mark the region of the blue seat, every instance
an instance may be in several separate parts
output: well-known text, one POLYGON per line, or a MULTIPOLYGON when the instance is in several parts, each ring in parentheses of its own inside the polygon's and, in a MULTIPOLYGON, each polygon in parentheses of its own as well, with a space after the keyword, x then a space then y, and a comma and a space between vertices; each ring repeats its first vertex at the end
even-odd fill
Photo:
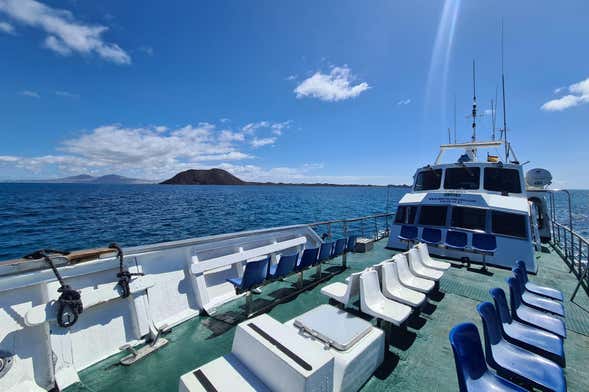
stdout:
POLYGON ((508 341, 521 347, 554 361, 562 367, 566 367, 563 343, 563 339, 552 333, 536 328, 529 326, 512 319, 507 303, 505 292, 499 288, 490 289, 490 293, 494 300, 496 312, 499 319, 503 337, 508 341))
POLYGON ((467 234, 463 232, 451 230, 448 230, 446 234, 445 247, 458 250, 464 250, 467 245, 467 234))
POLYGON ((428 228, 423 228, 421 238, 422 241, 428 244, 435 245, 441 243, 441 234, 442 234, 440 229, 428 228))
POLYGON ((301 259, 295 268, 295 271, 299 272, 311 267, 317 263, 317 259, 319 248, 306 248, 303 252, 301 259))
POLYGON ((346 238, 341 238, 337 240, 336 241, 333 250, 333 252, 332 257, 336 257, 340 256, 344 254, 346 250, 347 240, 346 238))
POLYGON ((521 300, 521 292, 520 285, 514 277, 509 277, 507 281, 510 291, 510 302, 512 317, 516 320, 521 322, 547 331, 555 334, 566 339, 566 327, 564 321, 558 318, 529 307, 523 304, 521 300))
POLYGON ((321 244, 317 261, 319 263, 329 260, 332 256, 334 243, 332 241, 328 241, 321 244))
POLYGON ((525 291, 525 282, 523 276, 524 272, 522 271, 520 267, 514 267, 512 270, 514 276, 516 280, 520 286, 520 290, 522 294, 522 302, 527 305, 531 307, 535 308, 539 310, 551 313, 564 317, 565 313, 563 303, 553 300, 525 291))
POLYGON ((485 233, 473 233, 472 242, 472 247, 474 250, 484 254, 492 254, 496 251, 497 245, 496 238, 494 235, 485 233))
POLYGON ((298 259, 298 253, 287 255, 281 255, 281 256, 277 264, 269 265, 268 278, 273 280, 283 278, 287 276, 294 271, 295 266, 298 259))
POLYGON ((525 263, 522 259, 516 262, 516 265, 520 267, 524 273, 523 274, 525 285, 526 290, 533 293, 550 298, 560 301, 563 301, 564 298, 562 292, 551 287, 541 286, 528 281, 528 277, 527 270, 525 263))
POLYGON ((484 331, 486 359, 489 366, 495 369, 499 375, 528 384, 533 387, 547 391, 566 392, 566 384, 563 369, 553 362, 541 356, 528 351, 509 342, 503 338, 495 307, 489 302, 478 304, 477 309, 482 319, 484 331))
POLYGON ((526 390, 501 377, 490 371, 485 361, 479 333, 476 327, 473 323, 465 323, 455 326, 450 332, 449 337, 454 356, 459 387, 459 392, 485 392, 514 391, 518 392, 526 390))
POLYGON ((417 240, 418 236, 418 228, 414 226, 409 226, 403 225, 401 228, 400 233, 397 237, 402 241, 414 242, 417 240))
POLYGON ((356 244, 357 236, 355 235, 350 235, 352 236, 348 236, 346 250, 346 252, 354 252, 354 251, 356 244))
POLYGON ((232 278, 226 280, 234 285, 238 294, 248 291, 264 283, 267 275, 269 262, 270 262, 270 256, 268 256, 262 260, 247 262, 245 268, 242 278, 232 278))

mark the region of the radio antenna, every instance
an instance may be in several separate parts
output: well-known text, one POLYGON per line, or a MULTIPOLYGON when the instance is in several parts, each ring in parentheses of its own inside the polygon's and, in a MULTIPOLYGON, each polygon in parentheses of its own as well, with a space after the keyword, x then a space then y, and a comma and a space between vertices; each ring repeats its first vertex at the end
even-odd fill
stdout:
POLYGON ((473 59, 473 70, 472 68, 473 74, 473 97, 472 118, 473 119, 472 126, 472 142, 476 142, 476 116, 477 112, 476 93, 476 79, 475 66, 475 62, 473 59))
POLYGON ((507 131, 506 109, 505 86, 504 63, 504 42, 503 38, 504 34, 503 29, 503 20, 501 20, 501 69, 502 87, 503 121, 503 134, 504 138, 505 152, 506 162, 509 162, 509 153, 510 149, 508 144, 507 131))

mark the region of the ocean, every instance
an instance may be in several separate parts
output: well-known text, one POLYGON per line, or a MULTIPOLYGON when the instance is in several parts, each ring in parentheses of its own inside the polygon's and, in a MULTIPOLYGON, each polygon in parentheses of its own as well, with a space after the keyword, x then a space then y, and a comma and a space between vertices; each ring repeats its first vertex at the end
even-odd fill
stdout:
MULTIPOLYGON (((177 240, 195 237, 271 227, 357 217, 386 212, 388 191, 389 210, 394 212, 398 201, 408 189, 397 188, 365 187, 247 186, 185 186, 139 185, 51 184, 22 184, 0 183, 0 260, 19 257, 43 248, 70 250, 106 246, 112 242, 125 246, 131 246, 177 240)), ((573 191, 574 219, 575 230, 589 238, 589 191, 573 191)), ((564 217, 564 198, 558 197, 558 213, 564 217)))

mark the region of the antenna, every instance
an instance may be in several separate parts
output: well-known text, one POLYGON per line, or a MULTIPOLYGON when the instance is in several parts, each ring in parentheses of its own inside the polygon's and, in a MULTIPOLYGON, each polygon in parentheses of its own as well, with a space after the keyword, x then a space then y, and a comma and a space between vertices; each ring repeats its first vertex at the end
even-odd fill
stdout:
POLYGON ((504 63, 504 50, 503 35, 504 37, 503 30, 503 20, 501 20, 501 67, 502 87, 503 121, 503 132, 505 148, 505 152, 506 162, 509 162, 509 151, 510 151, 508 143, 507 134, 506 108, 505 89, 504 63))
POLYGON ((473 99, 472 116, 473 120, 472 125, 472 142, 476 142, 476 115, 477 111, 476 94, 476 79, 475 66, 475 62, 473 59, 473 99))
POLYGON ((491 112, 492 130, 492 140, 494 141, 496 140, 495 123, 495 112, 494 101, 495 100, 491 99, 491 112))

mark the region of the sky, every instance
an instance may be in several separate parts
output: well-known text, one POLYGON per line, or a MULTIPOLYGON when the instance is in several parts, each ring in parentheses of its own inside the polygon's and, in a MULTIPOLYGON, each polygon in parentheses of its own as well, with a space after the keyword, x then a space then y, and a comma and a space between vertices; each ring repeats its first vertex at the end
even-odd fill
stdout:
MULTIPOLYGON (((584 0, 563 2, 426 0, 356 2, 339 0, 282 2, 272 1, 168 1, 0 0, 0 179, 40 179, 82 174, 102 175, 111 173, 160 181, 186 169, 221 167, 246 180, 267 181, 391 184, 410 183, 415 169, 434 161, 439 145, 448 142, 448 128, 454 128, 454 105, 456 101, 456 130, 458 142, 471 138, 472 62, 476 61, 476 84, 479 109, 478 138, 491 138, 491 101, 501 97, 500 25, 503 21, 508 136, 520 161, 528 168, 541 167, 551 170, 557 187, 589 188, 587 138, 589 119, 589 54, 587 50, 589 3, 584 0)), ((502 111, 497 112, 498 124, 502 126, 502 111)))

